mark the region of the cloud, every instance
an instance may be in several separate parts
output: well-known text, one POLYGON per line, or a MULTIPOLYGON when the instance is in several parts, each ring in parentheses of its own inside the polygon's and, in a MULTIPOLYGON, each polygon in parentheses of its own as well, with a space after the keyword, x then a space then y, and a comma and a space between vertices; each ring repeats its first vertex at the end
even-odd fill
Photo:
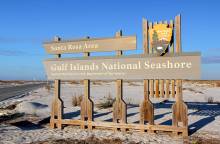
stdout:
POLYGON ((220 56, 210 56, 208 57, 202 57, 202 63, 205 64, 213 64, 220 63, 220 56))

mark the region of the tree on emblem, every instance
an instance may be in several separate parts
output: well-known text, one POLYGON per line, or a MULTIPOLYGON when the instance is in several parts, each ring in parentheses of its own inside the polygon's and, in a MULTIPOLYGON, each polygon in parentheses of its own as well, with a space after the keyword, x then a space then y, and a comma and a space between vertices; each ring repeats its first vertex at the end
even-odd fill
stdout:
POLYGON ((156 43, 158 40, 158 35, 156 31, 157 30, 154 30, 152 40, 153 38, 153 43, 156 43))

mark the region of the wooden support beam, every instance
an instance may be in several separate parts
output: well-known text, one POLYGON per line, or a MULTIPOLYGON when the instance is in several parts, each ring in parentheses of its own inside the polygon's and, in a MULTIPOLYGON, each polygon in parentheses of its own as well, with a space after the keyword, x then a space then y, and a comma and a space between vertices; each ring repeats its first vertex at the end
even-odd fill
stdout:
MULTIPOLYGON (((152 80, 149 80, 149 85, 150 93, 150 97, 154 97, 154 80, 150 79, 152 80)), ((148 48, 144 47, 144 49, 147 48, 145 49, 149 49, 149 53, 152 54, 153 52, 153 48, 150 42, 149 41, 149 36, 148 38, 148 48)), ((150 21, 149 26, 148 30, 149 29, 153 28, 153 25, 150 21)))
MULTIPOLYGON (((54 122, 57 118, 57 122, 56 124, 57 128, 62 129, 62 121, 61 123, 63 116, 63 102, 60 96, 60 79, 59 81, 58 79, 54 81, 54 97, 52 101, 52 106, 50 107, 52 107, 51 111, 50 126, 51 128, 55 128, 55 124, 54 122)), ((54 41, 56 41, 56 42, 61 40, 62 39, 58 37, 54 37, 54 41)), ((55 58, 59 58, 62 56, 59 54, 55 56, 57 57, 55 58)))
MULTIPOLYGON (((113 105, 113 122, 118 123, 127 123, 127 106, 123 99, 123 81, 120 79, 119 78, 116 82, 116 100, 113 105)), ((122 32, 121 30, 118 32, 116 32, 116 37, 120 37, 122 36, 122 32)), ((116 55, 119 56, 123 55, 122 54, 122 51, 116 51, 116 55)), ((121 131, 126 131, 126 129, 121 129, 121 131)), ((115 130, 117 130, 116 128, 115 130)))
MULTIPOLYGON (((166 98, 170 98, 170 80, 166 80, 166 88, 165 92, 166 98)), ((172 33, 171 43, 170 41, 171 45, 169 46, 168 53, 174 53, 174 43, 173 39, 174 41, 173 37, 174 37, 172 33)), ((173 80, 171 80, 172 87, 171 85, 171 91, 172 95, 175 95, 175 81, 173 80), (173 89, 173 85, 174 87, 174 91, 172 91, 173 89)), ((172 21, 171 19, 169 25, 168 23, 166 20, 165 23, 166 25, 167 23, 169 28, 173 28, 173 19, 172 21)))
POLYGON ((164 80, 160 80, 159 82, 160 86, 160 91, 159 89, 160 93, 160 97, 163 98, 164 98, 164 80))
MULTIPOLYGON (((159 81, 160 80, 156 79, 154 81, 155 86, 154 84, 155 97, 158 98, 159 98, 159 81)), ((153 28, 155 24, 156 26, 158 23, 159 22, 154 22, 153 24, 153 28)), ((158 52, 154 49, 153 48, 153 53, 157 53, 158 52)), ((159 24, 162 24, 162 21, 160 21, 159 24)))
MULTIPOLYGON (((176 100, 172 107, 173 112, 173 116, 172 125, 175 126, 179 126, 179 123, 177 122, 182 122, 182 126, 185 127, 187 127, 187 129, 184 133, 184 136, 188 136, 188 109, 186 104, 184 103, 182 95, 182 80, 177 80, 176 83, 177 91, 175 99, 177 99, 176 100)), ((176 37, 176 53, 181 53, 182 49, 181 51, 181 19, 180 15, 179 15, 175 17, 176 37)), ((174 134, 176 134, 175 132, 174 134)))
MULTIPOLYGON (((93 121, 93 109, 94 105, 91 99, 90 98, 90 80, 85 79, 84 82, 84 95, 83 99, 81 103, 81 120, 86 121, 86 120, 89 121, 93 121)), ((90 55, 90 53, 89 52, 85 52, 84 55, 84 57, 89 57, 90 55)), ((92 130, 92 126, 90 125, 88 125, 88 129, 91 130, 92 130)), ((83 123, 82 122, 81 128, 84 129, 85 127, 83 123)), ((85 38, 88 39, 89 39, 89 37, 85 38)))
POLYGON ((155 80, 155 97, 158 98, 159 98, 159 80, 155 80))
POLYGON ((174 99, 175 97, 176 92, 175 87, 176 87, 175 84, 175 80, 171 80, 171 94, 174 99))
POLYGON ((170 80, 166 80, 166 88, 165 92, 166 98, 169 98, 170 96, 170 80))
MULTIPOLYGON (((184 134, 187 129, 186 127, 180 127, 165 125, 150 125, 152 124, 144 125, 136 124, 118 123, 111 122, 93 121, 87 121, 77 120, 67 119, 63 119, 62 122, 62 124, 75 125, 91 125, 96 128, 111 129, 115 129, 120 128, 124 129, 139 130, 156 131, 176 132, 180 132, 180 133, 184 134)), ((57 123, 57 120, 55 120, 55 123, 57 123)))
MULTIPOLYGON (((171 95, 174 99, 176 93, 175 86, 175 80, 171 80, 171 95)), ((174 49, 174 32, 171 39, 170 53, 174 53, 175 52, 174 49)), ((173 20, 171 20, 169 26, 170 28, 174 28, 173 24, 173 20)))
MULTIPOLYGON (((154 124, 154 110, 152 102, 150 101, 149 94, 149 80, 145 80, 143 81, 144 83, 144 99, 142 103, 140 105, 140 124, 144 125, 146 120, 148 123, 149 124, 154 124)), ((148 21, 145 19, 143 19, 143 42, 144 54, 148 54, 151 50, 149 48, 149 42, 148 29, 149 31, 148 25, 148 21)), ((142 131, 145 131, 145 129, 142 129, 142 131)))

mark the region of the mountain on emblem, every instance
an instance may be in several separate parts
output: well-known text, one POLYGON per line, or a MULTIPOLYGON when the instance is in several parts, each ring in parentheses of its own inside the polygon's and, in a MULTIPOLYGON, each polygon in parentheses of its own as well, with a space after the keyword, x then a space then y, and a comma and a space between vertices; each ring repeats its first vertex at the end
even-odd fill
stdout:
POLYGON ((149 29, 150 39, 150 43, 153 49, 157 51, 160 55, 164 55, 166 53, 168 46, 170 43, 172 36, 172 28, 168 28, 167 25, 168 24, 158 24, 154 25, 154 27, 149 29))

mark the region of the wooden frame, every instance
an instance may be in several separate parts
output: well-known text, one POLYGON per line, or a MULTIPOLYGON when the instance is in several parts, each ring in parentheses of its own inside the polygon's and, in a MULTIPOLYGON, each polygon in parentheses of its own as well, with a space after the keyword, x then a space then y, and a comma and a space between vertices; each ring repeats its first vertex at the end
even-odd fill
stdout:
MULTIPOLYGON (((52 102, 52 106, 50 124, 51 129, 56 127, 62 130, 62 125, 66 124, 75 125, 79 125, 83 129, 87 127, 90 131, 94 128, 109 128, 109 129, 125 131, 130 130, 135 130, 151 132, 160 131, 168 131, 174 134, 182 133, 183 136, 188 136, 188 126, 187 105, 183 102, 182 93, 182 80, 149 80, 147 79, 143 80, 144 86, 144 99, 140 106, 140 124, 128 124, 126 114, 127 116, 127 108, 126 104, 123 99, 123 93, 122 89, 123 85, 123 80, 120 79, 116 81, 116 100, 113 106, 113 122, 93 122, 93 103, 90 98, 90 80, 84 80, 84 96, 81 105, 81 120, 77 120, 63 119, 63 103, 60 97, 60 80, 55 80, 54 85, 54 97, 52 102), (150 100, 150 97, 155 98, 175 98, 175 102, 172 107, 173 114, 172 121, 172 125, 169 126, 165 125, 154 125, 154 108, 153 104, 150 100), (182 125, 179 125, 181 121, 182 125)), ((169 46, 168 53, 181 53, 181 26, 180 15, 175 17, 175 23, 171 20, 169 23, 166 21, 158 23, 163 23, 170 27, 174 28, 173 30, 172 45, 169 46), (174 40, 176 44, 174 47, 174 40)), ((147 19, 143 19, 143 42, 144 54, 148 54, 155 53, 149 41, 149 34, 148 30, 154 26, 158 22, 152 23, 148 23, 147 19)), ((116 37, 122 37, 122 31, 116 32, 116 37)), ((118 49, 116 57, 122 56, 122 51, 118 49)), ((62 39, 55 37, 54 41, 58 42, 62 39)), ((88 58, 89 53, 85 51, 84 56, 88 58)), ((59 58, 62 56, 58 53, 57 58, 59 58)))

